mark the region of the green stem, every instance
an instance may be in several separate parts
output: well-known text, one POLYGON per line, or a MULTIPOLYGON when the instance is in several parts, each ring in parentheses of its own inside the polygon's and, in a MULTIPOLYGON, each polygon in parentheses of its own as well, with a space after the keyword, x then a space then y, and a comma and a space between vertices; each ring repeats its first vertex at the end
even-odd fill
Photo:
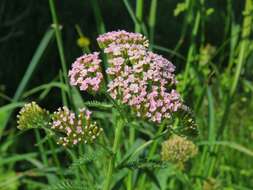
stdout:
MULTIPOLYGON (((70 149, 66 149, 66 150, 68 153, 72 161, 73 164, 77 159, 77 158, 74 152, 70 149)), ((80 183, 81 181, 80 176, 78 168, 73 169, 75 170, 75 174, 76 178, 80 183)))
POLYGON ((115 167, 116 154, 120 144, 120 140, 122 132, 124 125, 124 124, 123 120, 119 119, 117 122, 117 125, 115 130, 115 134, 113 146, 112 152, 113 150, 113 154, 110 158, 108 167, 106 175, 105 184, 103 188, 103 190, 110 190, 111 181, 112 177, 113 171, 115 167))
MULTIPOLYGON (((127 183, 127 190, 132 190, 133 188, 133 180, 132 182, 133 178, 133 172, 131 169, 128 174, 127 183)), ((134 144, 135 136, 135 129, 133 125, 130 129, 129 134, 129 148, 134 144)))
MULTIPOLYGON (((53 23, 54 24, 53 27, 55 31, 56 38, 57 44, 58 49, 61 63, 63 74, 64 81, 68 88, 68 93, 69 97, 71 97, 70 88, 68 81, 66 61, 64 51, 63 43, 62 39, 62 35, 61 33, 59 24, 56 12, 56 9, 54 4, 54 0, 49 0, 49 4, 52 17, 53 23)), ((65 94, 65 92, 63 91, 61 92, 65 94)))
POLYGON ((189 80, 188 78, 190 70, 190 68, 191 64, 194 59, 195 45, 195 39, 197 35, 199 29, 200 23, 200 11, 198 11, 196 17, 193 30, 192 35, 191 45, 188 52, 186 65, 186 69, 185 69, 183 82, 184 86, 183 89, 185 90, 186 85, 188 80, 189 80))
MULTIPOLYGON (((79 25, 75 25, 76 30, 80 38, 81 37, 85 37, 79 25)), ((88 54, 92 52, 91 51, 89 47, 90 46, 84 46, 86 47, 82 47, 83 52, 84 54, 88 54)))
MULTIPOLYGON (((55 147, 51 139, 48 139, 49 147, 50 145, 50 150, 52 150, 52 155, 55 163, 58 168, 61 169, 61 165, 56 152, 55 147)), ((64 178, 64 177, 62 173, 60 171, 60 176, 63 180, 64 178)))
POLYGON ((152 50, 152 46, 154 43, 154 34, 155 30, 156 18, 157 4, 157 0, 152 0, 150 8, 149 22, 150 32, 150 42, 151 48, 152 50))
MULTIPOLYGON (((67 98, 66 93, 64 93, 62 92, 61 94, 63 105, 67 105, 67 98)), ((60 70, 59 73, 60 82, 64 84, 64 80, 62 70, 60 70)), ((62 89, 61 91, 63 91, 62 89)))
MULTIPOLYGON (((39 151, 44 167, 49 167, 48 159, 47 158, 47 154, 45 154, 46 151, 42 143, 40 143, 38 142, 41 142, 41 137, 40 133, 38 129, 35 129, 35 134, 36 140, 38 143, 38 145, 39 151)), ((50 177, 50 175, 46 174, 47 179, 49 184, 52 184, 52 181, 50 177)))
MULTIPOLYGON (((152 145, 149 153, 148 154, 148 160, 152 158, 154 155, 156 151, 158 146, 158 142, 156 140, 152 145)), ((145 187, 146 175, 142 175, 140 179, 139 185, 139 189, 142 190, 146 189, 145 187)), ((159 136, 161 134, 164 129, 166 125, 162 124, 159 128, 159 129, 156 134, 155 136, 159 136)))
MULTIPOLYGON (((44 154, 45 150, 43 145, 44 144, 40 143, 38 145, 39 150, 42 160, 43 164, 47 167, 48 165, 48 161, 46 155, 44 154)), ((35 129, 35 134, 37 143, 38 142, 42 141, 41 140, 40 134, 38 129, 35 129)))
POLYGON ((95 15, 96 25, 97 23, 97 29, 99 34, 102 34, 106 32, 105 23, 104 25, 103 19, 99 5, 97 0, 90 0, 90 2, 92 5, 93 10, 95 15))
POLYGON ((63 74, 66 81, 68 81, 67 78, 67 71, 65 58, 64 53, 64 51, 62 39, 62 35, 60 31, 60 27, 58 21, 55 7, 54 2, 54 0, 49 0, 50 9, 53 21, 54 27, 53 27, 55 31, 57 44, 59 53, 60 55, 61 65, 62 63, 63 74))
POLYGON ((135 23, 135 32, 141 32, 141 27, 143 12, 143 0, 136 0, 136 18, 138 21, 139 22, 135 23))

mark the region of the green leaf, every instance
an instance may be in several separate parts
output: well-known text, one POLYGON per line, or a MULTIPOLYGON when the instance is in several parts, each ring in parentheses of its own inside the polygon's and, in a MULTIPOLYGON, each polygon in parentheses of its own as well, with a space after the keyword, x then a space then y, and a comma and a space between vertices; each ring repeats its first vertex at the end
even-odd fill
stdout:
POLYGON ((77 89, 78 88, 73 87, 72 89, 71 87, 71 90, 73 98, 73 103, 76 108, 81 108, 85 106, 83 99, 80 93, 77 89))
POLYGON ((217 145, 227 146, 228 147, 236 150, 245 154, 249 156, 253 156, 253 151, 241 145, 234 142, 228 141, 215 141, 211 142, 207 141, 201 141, 196 144, 198 145, 206 145, 210 146, 217 145))
POLYGON ((86 183, 85 182, 70 180, 65 180, 67 179, 63 180, 57 183, 47 187, 46 190, 91 190, 96 188, 94 188, 88 187, 86 183))
POLYGON ((20 176, 19 176, 13 171, 4 171, 6 172, 0 171, 0 190, 17 190, 20 184, 18 180, 20 176))

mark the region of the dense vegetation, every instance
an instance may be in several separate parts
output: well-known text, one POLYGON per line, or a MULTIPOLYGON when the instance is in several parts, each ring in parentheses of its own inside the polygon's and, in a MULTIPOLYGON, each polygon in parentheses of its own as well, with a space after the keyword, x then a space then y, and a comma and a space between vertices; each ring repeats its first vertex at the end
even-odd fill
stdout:
MULTIPOLYGON (((0 190, 35 189, 69 190, 88 189, 141 189, 165 189, 214 190, 218 189, 235 190, 253 190, 253 119, 252 115, 253 107, 253 57, 252 34, 253 0, 213 0, 187 0, 183 1, 149 0, 86 0, 66 1, 1 0, 0 7, 0 106, 0 190), (160 60, 168 69, 170 82, 160 85, 163 75, 157 83, 156 78, 149 77, 147 91, 154 87, 177 91, 181 99, 174 98, 173 108, 168 108, 169 119, 157 112, 154 118, 148 116, 145 106, 140 108, 126 101, 107 86, 110 81, 115 81, 119 75, 112 71, 105 75, 106 71, 114 62, 115 55, 125 59, 125 66, 133 67, 140 59, 131 55, 106 49, 108 44, 95 39, 100 35, 110 31, 124 30, 143 34, 147 38, 129 42, 139 46, 137 50, 145 54, 140 60, 145 62, 141 72, 145 72, 160 60), (72 65, 76 58, 99 50, 101 60, 94 54, 86 60, 94 60, 100 64, 101 68, 91 64, 79 60, 80 64, 87 63, 104 76, 103 81, 88 81, 90 87, 81 87, 82 81, 76 84, 76 74, 80 74, 79 67, 72 65), (62 134, 71 133, 76 124, 87 127, 80 137, 78 127, 75 133, 79 138, 62 139, 62 134), (175 65, 175 70, 166 60, 152 54, 151 51, 163 56, 175 65), (64 123, 64 132, 57 128, 59 122, 64 123), (74 119, 73 123, 64 119, 61 115, 74 119), (68 76, 70 69, 74 72, 68 76)), ((136 74, 141 81, 145 75, 136 74)), ((126 92, 118 86, 119 94, 126 92)), ((94 77, 92 71, 89 76, 94 77)))

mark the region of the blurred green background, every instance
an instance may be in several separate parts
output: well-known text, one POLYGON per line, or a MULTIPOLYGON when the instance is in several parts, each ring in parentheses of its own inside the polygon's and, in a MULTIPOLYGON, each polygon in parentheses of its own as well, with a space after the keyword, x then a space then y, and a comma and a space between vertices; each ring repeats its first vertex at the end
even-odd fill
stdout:
MULTIPOLYGON (((253 17, 252 0, 143 0, 143 10, 141 19, 135 16, 136 0, 55 0, 56 11, 61 29, 67 68, 70 68, 72 62, 83 53, 77 42, 80 37, 76 29, 77 24, 85 37, 89 39, 91 43, 90 47, 91 51, 98 51, 96 37, 103 32, 121 29, 132 32, 139 30, 150 39, 153 51, 160 53, 175 64, 179 82, 178 89, 183 95, 186 103, 192 108, 199 126, 200 135, 197 139, 200 149, 199 157, 192 164, 191 176, 200 175, 205 179, 213 182, 220 187, 213 186, 206 190, 222 189, 231 190, 235 189, 248 190, 253 189, 253 115, 253 103, 252 99, 253 91, 253 64, 252 21, 253 17), (153 25, 150 20, 152 7, 156 10, 153 25), (203 146, 207 144, 215 143, 220 146, 219 150, 214 149, 213 146, 203 146), (144 27, 137 29, 136 25, 144 27), (157 6, 152 5, 155 1, 157 6)), ((53 81, 59 82, 61 65, 56 38, 52 37, 42 54, 34 69, 29 69, 33 74, 17 98, 13 99, 23 77, 27 76, 25 73, 43 37, 52 27, 52 20, 48 0, 0 0, 0 148, 0 171, 9 171, 8 175, 15 178, 14 182, 18 181, 15 177, 16 172, 30 168, 29 165, 16 164, 15 156, 24 152, 37 151, 38 148, 33 146, 35 139, 33 133, 28 133, 21 137, 12 137, 17 134, 15 115, 23 102, 35 100, 50 110, 62 105, 61 91, 57 88, 43 89, 31 94, 31 90, 43 84, 49 84, 53 81), (11 104, 19 101, 21 105, 11 104), (9 116, 10 110, 14 113, 9 116), (13 157, 13 161, 9 161, 13 157)), ((83 99, 90 99, 91 95, 83 94, 83 99)), ((188 189, 180 185, 175 189, 188 189)), ((14 187, 9 189, 17 189, 13 182, 14 187)))

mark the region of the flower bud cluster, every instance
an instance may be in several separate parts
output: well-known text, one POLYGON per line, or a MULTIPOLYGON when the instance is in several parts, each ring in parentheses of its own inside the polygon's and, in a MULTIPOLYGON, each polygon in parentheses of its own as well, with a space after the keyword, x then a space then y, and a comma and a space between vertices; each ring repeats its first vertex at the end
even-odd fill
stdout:
POLYGON ((81 91, 88 91, 93 92, 93 91, 97 92, 101 86, 102 84, 103 78, 103 74, 102 74, 100 65, 101 59, 98 58, 99 52, 95 52, 91 54, 86 54, 76 59, 76 61, 72 64, 72 68, 69 72, 70 82, 71 85, 79 87, 81 91))
POLYGON ((170 161, 174 163, 183 163, 185 162, 196 155, 198 151, 198 149, 195 144, 191 141, 186 139, 185 137, 182 137, 175 135, 168 140, 162 143, 161 158, 165 161, 170 161))
POLYGON ((30 129, 32 128, 45 127, 48 125, 50 118, 49 112, 47 110, 43 109, 38 105, 34 102, 32 102, 24 105, 24 107, 22 108, 17 116, 18 120, 17 122, 18 124, 17 128, 21 130, 30 129))
POLYGON ((97 122, 91 122, 91 113, 88 109, 82 108, 84 109, 79 109, 79 114, 77 115, 66 107, 62 107, 64 108, 59 108, 58 111, 54 112, 52 119, 51 128, 62 135, 59 138, 57 143, 62 145, 65 146, 75 145, 79 143, 79 142, 90 143, 94 141, 101 133, 103 129, 98 127, 96 123, 97 122))

